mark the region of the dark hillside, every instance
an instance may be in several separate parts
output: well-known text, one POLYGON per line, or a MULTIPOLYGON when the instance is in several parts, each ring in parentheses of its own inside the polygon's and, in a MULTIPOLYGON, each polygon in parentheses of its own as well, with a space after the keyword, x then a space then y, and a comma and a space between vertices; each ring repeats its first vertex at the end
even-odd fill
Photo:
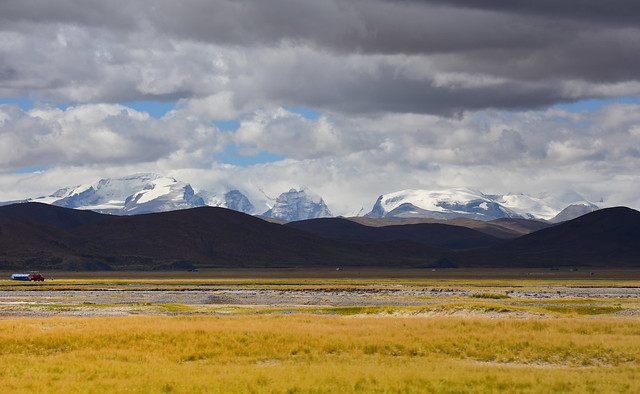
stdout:
POLYGON ((287 223, 283 226, 299 229, 322 237, 338 239, 350 239, 374 241, 412 241, 434 247, 454 249, 474 248, 495 245, 504 241, 499 239, 465 227, 436 223, 407 224, 378 227, 366 226, 347 219, 339 218, 321 218, 287 223))
POLYGON ((199 208, 161 213, 121 217, 116 220, 88 225, 74 230, 77 234, 82 234, 90 239, 100 239, 99 243, 93 244, 87 253, 99 256, 107 256, 116 249, 119 255, 128 256, 143 256, 159 261, 185 260, 203 263, 206 262, 223 265, 230 264, 259 265, 265 263, 291 262, 295 261, 302 263, 322 253, 329 246, 317 241, 316 237, 231 210, 220 208, 205 207, 199 208))
POLYGON ((22 266, 25 261, 29 261, 29 268, 92 269, 125 269, 180 268, 213 266, 240 267, 350 266, 411 266, 428 264, 441 258, 443 251, 413 242, 375 242, 352 240, 335 240, 319 237, 299 230, 268 222, 252 216, 222 208, 205 207, 169 212, 130 216, 118 216, 100 215, 89 224, 69 226, 67 219, 87 213, 59 207, 25 204, 25 217, 64 218, 54 222, 72 227, 66 230, 28 219, 2 218, 7 224, 2 227, 3 254, 0 259, 5 268, 22 266))
POLYGON ((364 225, 372 227, 378 227, 413 224, 444 224, 469 228, 500 239, 513 239, 550 226, 551 224, 541 221, 528 219, 506 218, 489 221, 484 221, 465 218, 446 219, 414 218, 397 218, 399 217, 385 218, 351 217, 348 220, 364 225))
POLYGON ((640 267, 640 212, 627 208, 602 209, 567 222, 498 244, 470 249, 452 250, 488 240, 485 235, 462 227, 428 224, 368 228, 344 219, 314 220, 295 224, 306 231, 287 225, 270 223, 256 217, 221 208, 204 207, 170 212, 131 216, 110 216, 39 204, 25 204, 9 212, 23 217, 0 217, 0 268, 7 269, 184 269, 196 267, 321 267, 351 266, 368 267, 444 267, 448 266, 525 267, 583 266, 614 268, 640 267), (450 249, 437 248, 420 242, 444 246, 450 249), (325 236, 315 235, 312 230, 325 236))
POLYGON ((111 219, 113 217, 86 210, 81 210, 69 209, 42 203, 28 202, 30 203, 22 203, 0 206, 0 217, 4 217, 28 219, 63 229, 70 229, 88 224, 100 222, 111 219))
POLYGON ((549 223, 537 220, 514 218, 501 218, 484 223, 488 226, 476 228, 479 230, 491 234, 494 228, 500 229, 500 231, 508 231, 515 236, 510 236, 507 238, 515 238, 541 230, 553 226, 549 223))
POLYGON ((451 258, 461 265, 490 266, 578 266, 619 267, 640 267, 640 212, 624 207, 617 207, 598 210, 567 222, 541 230, 497 246, 474 251, 473 253, 462 252, 451 258))
POLYGON ((61 264, 66 256, 74 255, 76 251, 83 243, 61 229, 28 219, 21 219, 0 217, 0 269, 10 269, 16 267, 22 267, 27 268, 45 265, 49 266, 61 264))

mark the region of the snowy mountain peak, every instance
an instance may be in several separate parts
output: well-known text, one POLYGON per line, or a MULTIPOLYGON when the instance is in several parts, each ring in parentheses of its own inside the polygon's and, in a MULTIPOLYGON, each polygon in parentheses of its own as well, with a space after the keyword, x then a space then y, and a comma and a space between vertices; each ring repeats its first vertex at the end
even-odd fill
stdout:
POLYGON ((405 190, 380 196, 374 206, 371 212, 366 215, 372 217, 385 217, 389 216, 402 217, 424 217, 442 219, 448 219, 458 217, 466 217, 483 220, 490 220, 496 217, 512 217, 517 215, 482 193, 466 188, 454 188, 442 190, 405 190))
POLYGON ((224 194, 225 200, 225 206, 229 209, 235 210, 240 212, 249 213, 253 212, 254 208, 253 204, 249 200, 244 194, 237 190, 232 190, 224 194))
POLYGON ((206 205, 218 207, 222 207, 245 213, 250 214, 254 213, 255 209, 254 205, 251 202, 245 195, 238 190, 233 189, 227 192, 220 198, 216 195, 209 195, 205 192, 201 193, 206 196, 206 205))
MULTIPOLYGON (((466 188, 454 188, 441 190, 405 190, 384 195, 379 197, 370 213, 364 216, 375 217, 414 217, 439 219, 466 218, 481 220, 490 220, 507 217, 550 220, 569 204, 585 200, 580 195, 574 192, 569 192, 554 196, 534 197, 522 194, 490 195, 466 188)), ((578 212, 577 209, 569 212, 578 212)))
POLYGON ((195 193, 191 186, 170 177, 165 177, 155 174, 141 173, 115 179, 107 178, 90 185, 83 185, 61 189, 49 196, 37 198, 30 201, 42 202, 64 207, 94 210, 98 212, 123 215, 167 211, 201 206, 205 205, 203 199, 195 193))
POLYGON ((291 189, 289 191, 280 195, 272 208, 263 214, 263 216, 292 221, 301 220, 324 217, 331 217, 332 215, 322 198, 304 189, 299 190, 291 189))
POLYGON ((565 208, 549 221, 555 223, 559 223, 565 221, 570 220, 594 211, 598 209, 597 205, 587 202, 583 202, 570 205, 565 208))

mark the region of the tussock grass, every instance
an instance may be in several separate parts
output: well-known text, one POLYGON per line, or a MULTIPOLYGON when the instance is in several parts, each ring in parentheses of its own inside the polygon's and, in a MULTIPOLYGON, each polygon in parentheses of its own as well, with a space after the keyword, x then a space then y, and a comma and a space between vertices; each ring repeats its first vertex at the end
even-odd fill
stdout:
MULTIPOLYGON (((640 340, 640 321, 608 318, 500 319, 447 317, 424 318, 361 314, 357 317, 298 313, 293 315, 187 316, 145 316, 0 320, 0 378, 5 392, 331 392, 634 392, 640 391, 640 340)), ((343 314, 351 314, 351 310, 342 307, 343 314)))

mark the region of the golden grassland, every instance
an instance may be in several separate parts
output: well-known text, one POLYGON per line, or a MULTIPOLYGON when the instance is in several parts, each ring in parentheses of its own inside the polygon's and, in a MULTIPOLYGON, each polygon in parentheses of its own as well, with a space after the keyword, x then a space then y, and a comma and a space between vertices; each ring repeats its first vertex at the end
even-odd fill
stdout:
POLYGON ((638 288, 640 283, 619 273, 600 278, 574 277, 532 279, 527 276, 439 278, 421 277, 301 277, 233 278, 209 276, 172 278, 158 274, 131 273, 100 277, 79 273, 43 283, 34 283, 0 280, 0 290, 5 290, 5 303, 0 313, 22 311, 32 316, 45 312, 55 317, 4 317, 0 319, 0 391, 5 392, 176 392, 180 393, 217 392, 293 393, 298 392, 436 392, 440 393, 533 392, 640 392, 640 306, 638 298, 572 297, 552 299, 517 297, 509 289, 532 289, 543 295, 551 286, 612 287, 638 288), (393 292, 383 292, 399 285, 406 289, 466 289, 466 295, 443 296, 439 293, 412 298, 425 303, 418 305, 290 306, 189 304, 137 302, 123 303, 117 292, 103 304, 57 296, 55 291, 70 290, 79 295, 85 290, 117 288, 131 290, 209 290, 221 288, 336 291, 366 289, 384 290, 377 297, 394 297, 393 292), (100 310, 126 311, 129 315, 76 317, 65 315, 100 310), (20 294, 20 290, 49 290, 44 299, 20 294), (635 312, 629 315, 614 315, 618 312, 635 312))
POLYGON ((640 388, 640 320, 613 318, 492 319, 479 317, 415 317, 391 315, 364 315, 350 316, 306 314, 289 315, 177 316, 73 317, 0 319, 0 378, 5 392, 290 392, 637 392, 640 388))

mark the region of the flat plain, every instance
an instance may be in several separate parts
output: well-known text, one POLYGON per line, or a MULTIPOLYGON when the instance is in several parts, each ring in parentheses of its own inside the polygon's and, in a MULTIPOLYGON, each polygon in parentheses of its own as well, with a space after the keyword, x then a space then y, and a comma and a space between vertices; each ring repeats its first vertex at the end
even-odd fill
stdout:
POLYGON ((0 379, 6 392, 489 392, 639 392, 640 373, 640 282, 637 271, 455 270, 344 270, 336 271, 305 270, 164 272, 42 272, 47 279, 43 284, 0 280, 0 379))

